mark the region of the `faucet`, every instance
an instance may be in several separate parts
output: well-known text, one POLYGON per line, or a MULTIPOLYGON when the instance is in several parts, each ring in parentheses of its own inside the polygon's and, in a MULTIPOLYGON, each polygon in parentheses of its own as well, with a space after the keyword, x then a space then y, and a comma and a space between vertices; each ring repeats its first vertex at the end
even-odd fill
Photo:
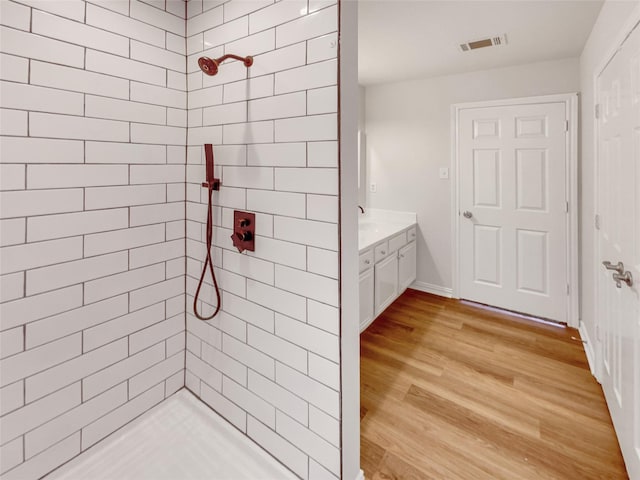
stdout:
POLYGON ((362 206, 358 205, 358 207, 361 213, 364 214, 365 212, 364 208, 362 206))

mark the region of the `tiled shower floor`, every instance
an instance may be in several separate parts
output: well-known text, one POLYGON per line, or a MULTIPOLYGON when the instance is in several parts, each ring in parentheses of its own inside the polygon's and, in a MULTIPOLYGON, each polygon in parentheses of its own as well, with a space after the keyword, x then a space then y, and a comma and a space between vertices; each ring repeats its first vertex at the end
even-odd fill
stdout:
POLYGON ((187 391, 183 389, 156 407, 62 467, 44 478, 48 480, 58 479, 77 480, 174 480, 201 479, 214 480, 269 479, 278 480, 297 479, 294 475, 187 391))

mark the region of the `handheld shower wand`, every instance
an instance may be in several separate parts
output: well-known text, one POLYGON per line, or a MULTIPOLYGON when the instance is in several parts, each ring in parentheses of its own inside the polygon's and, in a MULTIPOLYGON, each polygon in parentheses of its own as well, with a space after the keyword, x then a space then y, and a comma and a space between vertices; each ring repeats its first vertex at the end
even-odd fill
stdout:
POLYGON ((201 183, 203 187, 218 191, 220 187, 220 180, 215 178, 214 173, 214 160, 212 144, 205 144, 206 173, 206 182, 201 183))
POLYGON ((206 256, 203 269, 195 295, 193 307, 194 313, 197 318, 205 321, 210 320, 216 316, 221 307, 221 297, 214 270, 211 254, 213 231, 212 196, 213 190, 220 190, 220 180, 214 177, 214 161, 212 144, 205 144, 206 170, 206 182, 202 182, 202 186, 208 189, 208 205, 206 231, 206 256), (197 304, 199 295, 207 269, 209 267, 213 281, 213 285, 216 293, 217 303, 214 313, 210 316, 206 317, 197 312, 197 304))

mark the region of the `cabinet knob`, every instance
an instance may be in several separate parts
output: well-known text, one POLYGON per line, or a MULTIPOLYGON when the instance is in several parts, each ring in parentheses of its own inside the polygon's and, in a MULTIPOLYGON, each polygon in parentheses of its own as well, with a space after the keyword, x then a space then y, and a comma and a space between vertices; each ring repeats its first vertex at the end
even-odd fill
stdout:
POLYGON ((364 261, 365 264, 368 265, 372 262, 371 261, 367 259, 367 260, 364 261))
POLYGON ((383 254, 386 254, 386 251, 384 250, 382 250, 381 253, 381 254, 385 255, 383 254))

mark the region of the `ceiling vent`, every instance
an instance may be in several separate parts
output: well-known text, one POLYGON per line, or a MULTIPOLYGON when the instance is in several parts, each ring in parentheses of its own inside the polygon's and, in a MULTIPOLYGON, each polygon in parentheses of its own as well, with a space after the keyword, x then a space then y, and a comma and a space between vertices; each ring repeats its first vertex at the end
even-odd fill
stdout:
POLYGON ((464 43, 458 45, 461 51, 465 52, 486 47, 505 45, 507 44, 506 34, 492 37, 464 43))

